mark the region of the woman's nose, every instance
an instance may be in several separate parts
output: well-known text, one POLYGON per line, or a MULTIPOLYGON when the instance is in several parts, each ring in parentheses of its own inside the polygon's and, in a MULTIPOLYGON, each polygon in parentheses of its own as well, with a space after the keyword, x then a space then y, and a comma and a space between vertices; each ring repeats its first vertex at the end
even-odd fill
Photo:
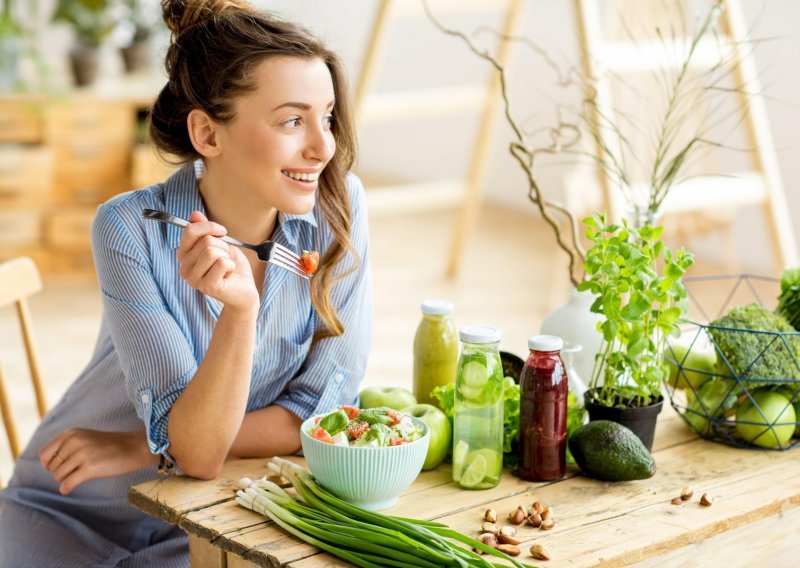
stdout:
POLYGON ((335 151, 336 146, 333 134, 330 130, 321 126, 309 130, 306 145, 305 157, 309 159, 315 159, 324 162, 328 162, 332 157, 335 151))

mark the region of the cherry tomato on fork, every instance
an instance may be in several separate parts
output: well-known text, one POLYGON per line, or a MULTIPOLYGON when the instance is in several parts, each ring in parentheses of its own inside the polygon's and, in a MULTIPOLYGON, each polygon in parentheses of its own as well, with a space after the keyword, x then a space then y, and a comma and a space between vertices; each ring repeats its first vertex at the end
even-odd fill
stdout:
POLYGON ((319 263, 319 253, 316 251, 311 251, 303 250, 300 259, 300 266, 303 271, 304 272, 309 275, 313 274, 317 268, 319 263))

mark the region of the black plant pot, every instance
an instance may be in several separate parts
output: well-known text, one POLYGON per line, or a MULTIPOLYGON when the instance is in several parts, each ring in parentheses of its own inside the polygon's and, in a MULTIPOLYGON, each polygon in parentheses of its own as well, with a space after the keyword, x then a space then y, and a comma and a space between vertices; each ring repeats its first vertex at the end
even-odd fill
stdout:
POLYGON ((120 49, 126 73, 134 73, 146 68, 149 62, 150 50, 150 42, 147 40, 139 40, 132 43, 128 46, 120 49))
POLYGON ((652 449, 657 418, 663 407, 663 397, 659 398, 658 402, 645 407, 636 407, 618 408, 601 405, 591 400, 592 390, 584 392, 585 407, 588 413, 590 421, 599 420, 609 420, 623 425, 633 431, 649 451, 652 449))
POLYGON ((100 63, 100 53, 98 48, 94 48, 81 45, 76 45, 70 52, 70 59, 74 78, 77 86, 87 86, 92 84, 97 79, 100 63))

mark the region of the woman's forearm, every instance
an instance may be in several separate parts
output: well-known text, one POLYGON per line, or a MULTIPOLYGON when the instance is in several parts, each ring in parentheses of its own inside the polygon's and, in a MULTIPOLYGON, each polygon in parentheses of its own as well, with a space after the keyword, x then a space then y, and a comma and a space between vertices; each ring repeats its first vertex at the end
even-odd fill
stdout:
POLYGON ((256 305, 240 310, 225 308, 221 312, 206 354, 193 378, 175 402, 169 415, 168 434, 171 454, 186 474, 197 478, 210 479, 216 477, 242 425, 249 392, 253 363, 257 309, 256 305))
POLYGON ((300 448, 300 431, 301 419, 289 410, 277 405, 273 405, 262 409, 246 413, 238 433, 231 448, 229 457, 245 458, 250 457, 263 457, 296 453, 300 448))

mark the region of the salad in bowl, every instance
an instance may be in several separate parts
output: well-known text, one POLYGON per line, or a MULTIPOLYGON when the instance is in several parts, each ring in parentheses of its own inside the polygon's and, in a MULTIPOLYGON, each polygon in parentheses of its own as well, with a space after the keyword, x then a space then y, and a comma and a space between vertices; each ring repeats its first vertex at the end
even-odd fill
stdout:
POLYGON ((397 501, 398 497, 419 475, 426 457, 430 438, 428 427, 419 419, 388 408, 359 409, 351 406, 342 406, 328 413, 308 418, 301 426, 301 441, 304 456, 309 469, 318 482, 341 499, 366 509, 378 510, 390 507, 397 501))
POLYGON ((386 407, 371 408, 362 410, 356 407, 345 405, 327 414, 315 416, 307 434, 312 438, 321 442, 337 445, 359 447, 378 447, 397 446, 420 440, 426 431, 410 417, 394 409, 386 407))

